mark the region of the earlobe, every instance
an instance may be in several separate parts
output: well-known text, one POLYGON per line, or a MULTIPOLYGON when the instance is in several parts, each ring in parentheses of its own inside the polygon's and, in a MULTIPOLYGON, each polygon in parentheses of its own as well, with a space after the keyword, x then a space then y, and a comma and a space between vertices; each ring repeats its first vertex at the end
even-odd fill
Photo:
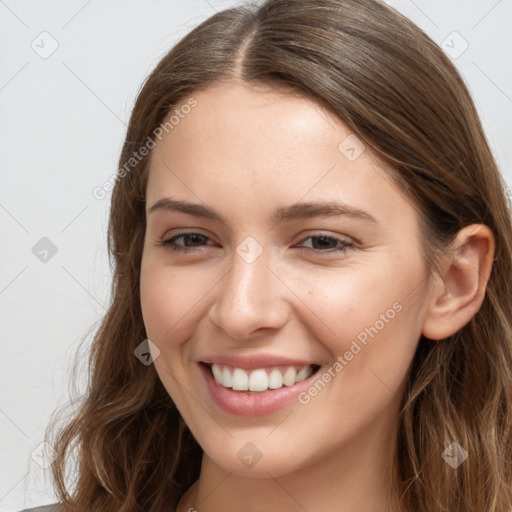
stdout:
POLYGON ((473 224, 460 230, 442 267, 442 275, 433 276, 433 284, 429 299, 429 305, 425 316, 422 333, 426 338, 434 340, 441 340, 452 335, 466 325, 479 310, 484 300, 486 288, 491 273, 495 247, 495 240, 493 232, 488 226, 481 224, 473 224))

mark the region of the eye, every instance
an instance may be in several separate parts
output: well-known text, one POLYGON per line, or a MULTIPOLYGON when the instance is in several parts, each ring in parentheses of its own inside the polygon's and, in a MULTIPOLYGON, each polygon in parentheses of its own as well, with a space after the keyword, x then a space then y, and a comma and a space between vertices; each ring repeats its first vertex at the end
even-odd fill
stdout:
MULTIPOLYGON (((308 246, 299 247, 300 250, 310 253, 345 253, 349 249, 354 247, 353 244, 340 238, 324 235, 314 235, 303 239, 301 243, 308 246)), ((174 251, 191 252, 195 248, 199 248, 205 245, 215 245, 213 241, 207 236, 201 233, 194 232, 176 234, 170 238, 158 241, 157 245, 162 246, 174 251)))
POLYGON ((303 245, 307 240, 310 247, 303 247, 299 249, 309 253, 316 253, 325 252, 329 253, 336 252, 346 253, 348 249, 354 248, 353 244, 340 238, 324 235, 314 235, 301 240, 303 245))
POLYGON ((174 251, 188 252, 196 247, 200 247, 207 244, 207 240, 211 242, 210 238, 203 234, 195 232, 190 232, 186 233, 180 233, 168 239, 160 240, 157 245, 169 248, 174 251))

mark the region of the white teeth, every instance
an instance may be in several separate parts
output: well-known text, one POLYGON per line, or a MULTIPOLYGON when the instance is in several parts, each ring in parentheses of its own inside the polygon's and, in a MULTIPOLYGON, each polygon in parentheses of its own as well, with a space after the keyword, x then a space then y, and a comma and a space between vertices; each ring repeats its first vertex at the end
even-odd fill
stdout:
POLYGON ((212 371, 215 379, 217 383, 223 382, 223 372, 221 368, 217 365, 213 365, 212 367, 212 371))
POLYGON ((248 387, 250 391, 264 391, 268 388, 269 384, 269 380, 266 371, 263 369, 259 369, 251 372, 249 379, 249 385, 248 387))
POLYGON ((231 373, 228 368, 225 367, 222 371, 222 379, 219 383, 227 387, 232 387, 232 380, 231 373))
POLYGON ((268 389, 278 389, 284 386, 291 386, 309 377, 313 372, 313 365, 308 365, 304 366, 298 371, 292 366, 286 368, 283 373, 279 368, 273 368, 268 374, 266 369, 256 369, 249 372, 239 368, 232 368, 216 364, 212 364, 211 368, 215 381, 222 386, 238 391, 243 391, 262 392, 268 389))
POLYGON ((308 370, 310 370, 310 367, 304 366, 297 374, 295 380, 297 382, 299 382, 306 379, 312 373, 308 370))
POLYGON ((295 368, 291 367, 289 367, 286 371, 283 377, 283 384, 287 386, 291 386, 295 384, 295 380, 297 372, 296 372, 295 368))
POLYGON ((247 372, 242 369, 235 368, 233 372, 232 385, 233 390, 245 391, 249 389, 249 378, 247 372))
POLYGON ((267 386, 271 389, 277 389, 282 387, 283 385, 283 377, 281 373, 278 369, 274 369, 270 372, 269 379, 269 386, 267 386))

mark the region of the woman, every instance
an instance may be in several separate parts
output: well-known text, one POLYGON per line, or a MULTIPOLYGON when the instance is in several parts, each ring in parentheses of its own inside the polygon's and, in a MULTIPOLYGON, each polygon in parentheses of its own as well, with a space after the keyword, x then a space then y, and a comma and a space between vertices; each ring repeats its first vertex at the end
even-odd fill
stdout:
POLYGON ((279 510, 509 512, 512 507, 512 305, 512 225, 503 185, 468 91, 452 63, 423 32, 391 8, 375 0, 269 0, 256 8, 242 7, 218 13, 196 28, 165 56, 143 86, 132 114, 112 198, 109 243, 115 266, 111 305, 92 346, 90 390, 75 418, 50 441, 59 455, 52 467, 63 511, 160 511, 279 510), (71 493, 66 487, 66 462, 71 453, 77 455, 77 481, 71 493))

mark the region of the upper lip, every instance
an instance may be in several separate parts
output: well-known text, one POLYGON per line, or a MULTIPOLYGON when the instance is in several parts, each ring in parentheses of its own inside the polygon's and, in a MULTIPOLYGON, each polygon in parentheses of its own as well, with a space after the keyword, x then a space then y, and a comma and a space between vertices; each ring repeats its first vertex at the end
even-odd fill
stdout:
POLYGON ((199 361, 208 364, 216 364, 230 366, 232 367, 250 370, 275 366, 300 366, 315 365, 315 362, 281 356, 269 354, 256 354, 248 355, 221 354, 217 355, 213 355, 199 361))

